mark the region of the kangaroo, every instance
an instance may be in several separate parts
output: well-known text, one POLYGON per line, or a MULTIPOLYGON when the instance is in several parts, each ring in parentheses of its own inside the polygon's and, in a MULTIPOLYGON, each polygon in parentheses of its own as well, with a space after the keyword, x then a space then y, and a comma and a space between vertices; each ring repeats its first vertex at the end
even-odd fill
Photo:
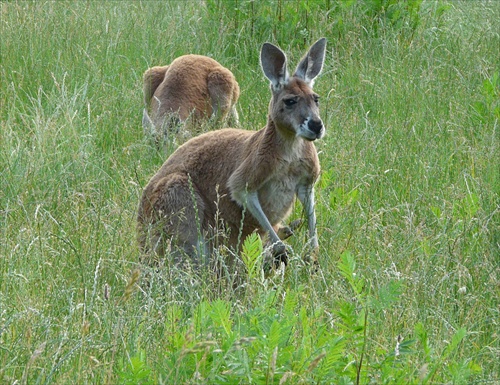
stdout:
POLYGON ((186 122, 190 117, 194 124, 199 124, 209 118, 224 121, 231 116, 235 124, 239 123, 235 105, 239 97, 240 91, 238 83, 231 71, 209 57, 198 55, 186 55, 177 58, 170 65, 150 67, 143 75, 143 90, 145 107, 143 111, 143 126, 145 133, 149 133, 158 140, 169 131, 174 131, 180 122, 186 122))
POLYGON ((313 82, 322 70, 327 40, 323 38, 312 45, 290 77, 287 70, 287 59, 283 51, 270 43, 264 43, 261 50, 261 67, 265 76, 270 80, 272 93, 266 126, 258 131, 229 128, 213 131, 194 137, 179 147, 166 161, 144 189, 138 212, 139 243, 143 252, 153 252, 160 256, 166 254, 168 244, 173 244, 182 254, 174 254, 184 259, 183 252, 195 259, 213 250, 213 243, 210 239, 222 221, 225 230, 229 231, 228 246, 238 251, 241 240, 254 231, 267 236, 272 245, 272 253, 275 258, 286 263, 286 247, 277 234, 280 223, 290 214, 296 196, 303 206, 308 224, 309 245, 315 252, 318 248, 314 195, 314 186, 320 172, 320 166, 314 141, 323 137, 325 129, 319 114, 318 95, 312 91, 313 82))

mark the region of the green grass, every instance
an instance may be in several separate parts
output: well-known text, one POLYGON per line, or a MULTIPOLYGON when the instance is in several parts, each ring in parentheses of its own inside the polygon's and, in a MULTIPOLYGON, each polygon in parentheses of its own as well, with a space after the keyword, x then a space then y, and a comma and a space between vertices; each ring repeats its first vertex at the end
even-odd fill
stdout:
MULTIPOLYGON (((284 2, 280 1, 209 1, 0 2, 1 31, 0 148, 0 383, 110 383, 158 383, 485 384, 500 383, 499 301, 500 229, 500 2, 441 1, 405 2, 393 0, 284 2), (165 64, 181 54, 196 53, 212 56, 233 71, 243 91, 238 106, 241 126, 256 130, 265 124, 270 91, 258 63, 260 45, 267 40, 282 46, 294 65, 310 44, 323 35, 329 39, 325 68, 314 89, 320 94, 327 136, 317 144, 323 173, 316 190, 320 244, 320 270, 312 273, 299 257, 306 238, 304 228, 288 242, 295 251, 286 272, 264 278, 260 273, 260 240, 248 240, 244 258, 251 274, 242 274, 243 285, 235 289, 229 272, 219 279, 207 272, 151 271, 139 264, 134 221, 142 189, 175 146, 156 151, 142 133, 142 72, 151 65, 165 64), (149 276, 149 285, 138 285, 145 276, 149 276)), ((291 219, 302 215, 299 204, 291 219)))

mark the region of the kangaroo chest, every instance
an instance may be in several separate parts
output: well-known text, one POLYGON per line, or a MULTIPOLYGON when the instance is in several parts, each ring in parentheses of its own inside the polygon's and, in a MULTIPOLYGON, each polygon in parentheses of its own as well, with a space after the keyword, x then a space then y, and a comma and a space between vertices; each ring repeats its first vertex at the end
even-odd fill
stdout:
POLYGON ((302 160, 298 159, 293 161, 282 161, 277 169, 275 169, 268 179, 258 191, 259 201, 264 212, 272 224, 276 224, 289 214, 292 209, 298 185, 302 185, 311 184, 313 181, 313 177, 310 172, 310 167, 302 160))

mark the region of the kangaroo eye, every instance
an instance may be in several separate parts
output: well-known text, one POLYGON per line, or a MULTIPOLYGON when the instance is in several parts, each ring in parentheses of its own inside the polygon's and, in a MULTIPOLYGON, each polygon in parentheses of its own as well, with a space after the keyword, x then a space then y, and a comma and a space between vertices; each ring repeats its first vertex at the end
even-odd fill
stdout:
POLYGON ((291 106, 297 103, 297 100, 295 98, 291 98, 289 99, 284 99, 284 103, 285 105, 290 107, 291 106))
POLYGON ((317 104, 319 104, 320 97, 318 96, 314 96, 314 102, 317 104))

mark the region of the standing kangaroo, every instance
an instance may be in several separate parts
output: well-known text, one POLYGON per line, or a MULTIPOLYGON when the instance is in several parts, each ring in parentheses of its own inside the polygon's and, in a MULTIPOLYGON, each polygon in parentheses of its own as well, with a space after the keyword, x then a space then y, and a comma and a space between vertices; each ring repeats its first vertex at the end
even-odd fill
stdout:
POLYGON ((145 107, 143 111, 143 127, 146 133, 150 132, 156 139, 160 139, 166 132, 174 130, 179 122, 186 122, 190 117, 195 125, 211 117, 217 120, 225 121, 230 114, 236 124, 238 119, 235 106, 240 94, 239 86, 231 71, 209 57, 198 55, 185 55, 175 59, 170 65, 150 67, 143 75, 143 90, 145 107))
POLYGON ((286 258, 286 250, 276 231, 282 221, 290 214, 296 195, 303 205, 308 223, 309 243, 314 251, 318 248, 314 202, 314 185, 319 176, 320 168, 317 152, 313 141, 323 137, 325 129, 319 114, 318 96, 312 89, 315 78, 321 73, 327 40, 323 38, 314 43, 298 65, 292 77, 288 76, 286 55, 279 48, 269 43, 263 45, 261 51, 261 67, 266 77, 270 80, 272 93, 266 126, 257 132, 230 128, 209 132, 191 139, 176 150, 152 178, 144 190, 138 213, 139 242, 143 252, 154 252, 161 255, 166 253, 169 242, 193 258, 212 250, 213 245, 210 238, 222 222, 225 230, 229 230, 229 246, 238 249, 240 241, 254 231, 267 235, 273 246, 273 257, 281 259, 286 258))

